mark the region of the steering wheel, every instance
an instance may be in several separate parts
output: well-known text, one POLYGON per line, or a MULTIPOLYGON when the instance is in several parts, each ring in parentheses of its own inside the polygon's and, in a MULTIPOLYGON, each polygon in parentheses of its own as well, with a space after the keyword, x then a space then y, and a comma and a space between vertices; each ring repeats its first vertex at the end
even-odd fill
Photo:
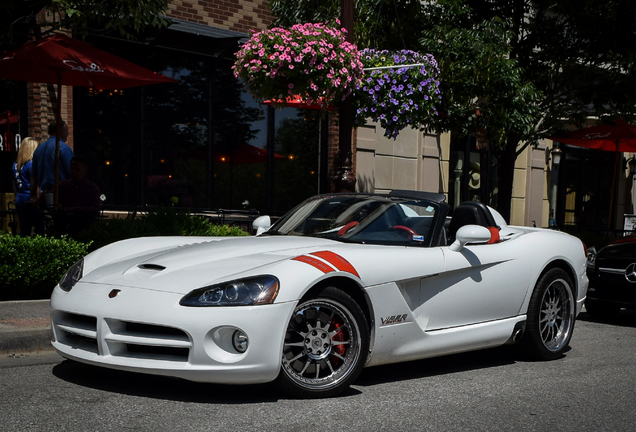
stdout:
POLYGON ((397 230, 402 230, 406 231, 409 235, 409 237, 412 241, 413 237, 419 235, 412 229, 406 226, 402 225, 395 225, 390 229, 397 230))

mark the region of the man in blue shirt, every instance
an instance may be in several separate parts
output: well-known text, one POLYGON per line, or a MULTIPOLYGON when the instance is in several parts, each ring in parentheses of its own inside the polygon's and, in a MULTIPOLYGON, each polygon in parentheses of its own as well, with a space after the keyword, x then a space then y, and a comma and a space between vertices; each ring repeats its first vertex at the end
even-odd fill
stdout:
MULTIPOLYGON (((56 131, 57 125, 55 120, 48 127, 49 138, 38 146, 33 155, 32 163, 31 182, 31 201, 37 200, 38 187, 43 192, 51 191, 54 187, 55 171, 55 153, 56 131)), ((73 151, 65 142, 68 137, 68 128, 65 122, 61 121, 60 130, 59 153, 59 182, 66 180, 70 175, 70 162, 73 156, 73 151)))

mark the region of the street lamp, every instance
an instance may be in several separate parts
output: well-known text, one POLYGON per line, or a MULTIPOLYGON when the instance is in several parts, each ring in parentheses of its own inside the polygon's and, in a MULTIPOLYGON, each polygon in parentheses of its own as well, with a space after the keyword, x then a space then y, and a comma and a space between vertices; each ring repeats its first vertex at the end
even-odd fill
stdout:
POLYGON ((553 162, 553 166, 557 166, 557 168, 560 164, 562 153, 562 152, 558 147, 554 147, 551 151, 552 158, 553 162))
MULTIPOLYGON (((556 207, 558 179, 558 168, 560 164, 562 155, 562 151, 558 147, 554 146, 550 152, 552 159, 551 191, 550 196, 549 204, 550 208, 549 221, 549 226, 553 227, 557 227, 556 214, 556 207)), ((549 155, 546 159, 546 162, 549 162, 549 155)))

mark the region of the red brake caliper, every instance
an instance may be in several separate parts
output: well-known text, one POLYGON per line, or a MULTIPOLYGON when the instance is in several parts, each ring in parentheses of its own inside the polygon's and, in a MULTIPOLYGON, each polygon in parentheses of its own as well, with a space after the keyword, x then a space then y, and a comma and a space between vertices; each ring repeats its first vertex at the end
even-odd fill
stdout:
MULTIPOLYGON (((344 341, 345 335, 341 328, 341 324, 334 321, 330 328, 330 332, 333 332, 335 330, 341 330, 335 334, 332 340, 339 342, 344 341)), ((345 345, 336 345, 332 347, 332 351, 340 356, 344 357, 346 350, 345 345)), ((342 361, 339 357, 332 355, 330 357, 331 361, 334 366, 338 366, 342 361)))

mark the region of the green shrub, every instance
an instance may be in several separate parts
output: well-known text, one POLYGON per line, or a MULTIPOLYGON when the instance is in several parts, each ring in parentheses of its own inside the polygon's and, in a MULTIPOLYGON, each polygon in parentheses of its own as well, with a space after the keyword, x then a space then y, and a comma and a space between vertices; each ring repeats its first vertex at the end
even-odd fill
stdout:
POLYGON ((88 229, 75 235, 76 240, 86 243, 91 243, 89 252, 111 243, 124 239, 148 236, 246 236, 250 234, 240 228, 214 224, 211 220, 202 216, 193 215, 176 209, 159 207, 132 220, 119 218, 106 219, 94 224, 88 229))
POLYGON ((52 290, 68 268, 88 252, 88 245, 66 237, 59 238, 41 237, 20 237, 5 233, 0 233, 0 300, 25 299, 40 299, 49 297, 52 290))
POLYGON ((115 218, 97 222, 87 229, 71 237, 22 237, 0 232, 0 301, 20 299, 21 300, 49 298, 52 290, 63 275, 74 263, 89 252, 116 241, 130 238, 148 236, 245 236, 250 235, 238 227, 232 227, 225 225, 216 225, 205 217, 193 215, 170 208, 158 208, 133 220, 115 218))

